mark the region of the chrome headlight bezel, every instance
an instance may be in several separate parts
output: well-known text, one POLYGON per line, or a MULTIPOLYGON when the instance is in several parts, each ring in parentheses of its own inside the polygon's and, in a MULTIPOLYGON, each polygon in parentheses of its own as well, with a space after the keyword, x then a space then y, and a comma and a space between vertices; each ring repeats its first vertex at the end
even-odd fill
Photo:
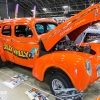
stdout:
POLYGON ((86 60, 86 70, 88 75, 91 76, 92 72, 92 66, 90 61, 88 60, 86 60))
POLYGON ((100 64, 98 64, 96 68, 97 73, 97 77, 100 77, 100 64))

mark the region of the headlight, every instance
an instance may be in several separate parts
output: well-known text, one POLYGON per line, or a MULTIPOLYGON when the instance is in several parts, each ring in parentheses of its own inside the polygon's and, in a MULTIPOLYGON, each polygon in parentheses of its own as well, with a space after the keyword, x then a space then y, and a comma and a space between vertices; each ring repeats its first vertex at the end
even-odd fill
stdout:
POLYGON ((96 68, 97 73, 97 77, 100 77, 100 63, 96 68))
POLYGON ((86 60, 86 70, 88 75, 90 76, 92 73, 92 69, 91 62, 88 60, 86 60))

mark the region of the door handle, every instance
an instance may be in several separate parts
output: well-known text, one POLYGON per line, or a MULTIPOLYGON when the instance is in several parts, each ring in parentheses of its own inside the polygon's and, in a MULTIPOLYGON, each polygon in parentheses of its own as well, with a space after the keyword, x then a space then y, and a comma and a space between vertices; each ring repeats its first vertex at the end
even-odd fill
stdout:
POLYGON ((7 40, 4 38, 2 38, 2 40, 7 40))
POLYGON ((14 42, 14 40, 10 40, 13 42, 14 42))
POLYGON ((1 40, 8 41, 12 41, 10 39, 2 38, 0 38, 1 40))

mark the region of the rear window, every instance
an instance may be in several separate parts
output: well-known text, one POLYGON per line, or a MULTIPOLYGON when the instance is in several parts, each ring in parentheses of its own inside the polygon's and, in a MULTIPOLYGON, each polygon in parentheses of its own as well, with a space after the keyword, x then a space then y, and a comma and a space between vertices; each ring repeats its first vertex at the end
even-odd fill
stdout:
POLYGON ((9 25, 7 25, 3 27, 2 34, 3 35, 11 36, 11 26, 9 25))

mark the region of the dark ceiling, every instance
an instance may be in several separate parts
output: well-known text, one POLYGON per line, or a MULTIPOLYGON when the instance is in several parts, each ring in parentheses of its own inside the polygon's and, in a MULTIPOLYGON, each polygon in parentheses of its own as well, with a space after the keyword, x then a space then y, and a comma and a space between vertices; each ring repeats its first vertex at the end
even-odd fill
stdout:
MULTIPOLYGON (((40 17, 52 17, 61 16, 65 16, 69 17, 79 12, 83 9, 84 9, 90 5, 94 3, 99 3, 100 0, 8 0, 9 4, 10 2, 13 3, 11 2, 19 3, 21 7, 23 7, 30 15, 31 17, 32 15, 32 11, 30 10, 32 10, 35 5, 36 7, 37 15, 35 16, 40 17), (43 8, 47 9, 44 11, 43 8)), ((2 1, 4 0, 0 0, 2 1)))
POLYGON ((83 9, 87 7, 93 3, 98 3, 100 0, 16 0, 20 5, 30 13, 31 16, 32 14, 32 12, 31 11, 36 4, 37 14, 37 16, 42 17, 51 17, 60 16, 64 16, 64 15, 69 17, 70 16, 75 14, 76 13, 77 13, 83 9), (44 12, 43 8, 44 8, 48 9, 45 11, 44 12), (62 7, 64 6, 65 8, 62 7), (69 7, 66 7, 67 6, 69 7))

